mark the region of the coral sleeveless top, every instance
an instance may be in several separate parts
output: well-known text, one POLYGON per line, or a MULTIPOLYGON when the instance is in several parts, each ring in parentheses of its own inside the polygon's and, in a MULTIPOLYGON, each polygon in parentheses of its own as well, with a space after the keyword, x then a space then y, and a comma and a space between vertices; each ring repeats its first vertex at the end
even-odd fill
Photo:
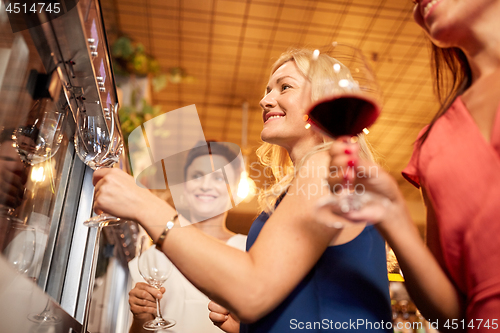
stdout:
POLYGON ((438 240, 442 256, 443 267, 467 300, 467 320, 475 319, 474 331, 489 331, 484 325, 487 319, 491 327, 491 320, 500 321, 500 105, 497 111, 490 142, 486 141, 460 97, 458 97, 447 112, 437 120, 423 145, 415 150, 409 164, 403 172, 403 176, 417 187, 422 186, 425 190, 432 205, 437 223, 438 240), (483 324, 477 330, 479 320, 483 320, 483 324))

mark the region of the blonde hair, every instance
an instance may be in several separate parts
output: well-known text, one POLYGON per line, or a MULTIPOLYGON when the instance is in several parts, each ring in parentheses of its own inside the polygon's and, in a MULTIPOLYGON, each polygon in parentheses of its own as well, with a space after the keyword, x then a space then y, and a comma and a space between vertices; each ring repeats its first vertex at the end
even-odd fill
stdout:
MULTIPOLYGON (((294 166, 286 149, 280 146, 264 142, 256 151, 260 162, 266 170, 270 169, 275 181, 270 188, 261 190, 259 194, 258 201, 260 208, 265 212, 270 213, 274 212, 275 206, 277 201, 286 191, 296 176, 297 172, 305 163, 309 157, 316 153, 328 150, 333 142, 324 142, 316 146, 308 153, 294 166)), ((271 69, 271 75, 284 64, 290 61, 294 61, 299 71, 305 78, 311 82, 311 96, 312 102, 316 101, 323 96, 323 88, 322 84, 325 78, 332 78, 347 77, 350 72, 343 64, 325 54, 320 54, 317 60, 319 70, 309 73, 310 62, 313 55, 313 51, 306 49, 290 49, 282 54, 278 60, 274 63, 271 69), (342 70, 334 72, 333 67, 334 64, 339 64, 342 70)), ((373 161, 373 156, 363 134, 358 135, 358 143, 360 147, 360 157, 364 159, 373 161)))

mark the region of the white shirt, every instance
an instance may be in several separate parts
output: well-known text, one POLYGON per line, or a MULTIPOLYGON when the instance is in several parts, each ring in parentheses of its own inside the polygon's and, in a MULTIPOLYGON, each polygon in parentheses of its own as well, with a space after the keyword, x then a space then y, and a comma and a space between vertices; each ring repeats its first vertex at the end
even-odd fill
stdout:
MULTIPOLYGON (((182 275, 182 273, 174 266, 173 270, 170 276, 163 286, 166 290, 160 303, 163 318, 176 320, 176 325, 167 330, 162 330, 157 332, 184 333, 218 333, 222 332, 218 327, 213 324, 209 317, 208 303, 210 302, 209 298, 202 293, 182 275)), ((247 235, 237 234, 229 239, 226 244, 235 248, 245 251, 247 235)), ((137 282, 145 282, 138 270, 137 257, 128 263, 130 274, 133 280, 132 289, 137 282)))

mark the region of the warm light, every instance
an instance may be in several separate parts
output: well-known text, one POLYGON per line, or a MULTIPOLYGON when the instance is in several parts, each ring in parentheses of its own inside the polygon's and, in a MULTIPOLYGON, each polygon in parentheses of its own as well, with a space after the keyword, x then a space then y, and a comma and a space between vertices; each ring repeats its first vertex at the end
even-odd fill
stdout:
POLYGON ((313 55, 312 59, 315 60, 317 60, 320 54, 320 51, 317 49, 313 51, 313 55))
POLYGON ((311 123, 310 125, 309 123, 305 125, 305 128, 308 129, 311 127, 311 123))
POLYGON ((36 166, 32 168, 31 175, 31 180, 34 182, 42 182, 45 180, 44 167, 42 166, 36 166))
POLYGON ((333 68, 335 73, 339 73, 341 68, 342 67, 338 64, 334 64, 333 68))
POLYGON ((241 178, 239 183, 238 186, 237 196, 242 199, 251 199, 255 194, 255 183, 248 175, 246 171, 242 171, 241 178))
POLYGON ((368 135, 369 134, 369 130, 366 128, 364 128, 363 131, 365 135, 368 135))
POLYGON ((349 81, 345 79, 343 79, 339 81, 339 86, 344 88, 349 86, 349 81))

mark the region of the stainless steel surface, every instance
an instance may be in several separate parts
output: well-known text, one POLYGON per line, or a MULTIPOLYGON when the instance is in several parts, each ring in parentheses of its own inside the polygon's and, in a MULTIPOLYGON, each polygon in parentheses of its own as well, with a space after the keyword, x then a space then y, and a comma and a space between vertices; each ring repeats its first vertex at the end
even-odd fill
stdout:
MULTIPOLYGON (((89 321, 90 309, 92 298, 95 282, 96 268, 97 268, 99 253, 100 241, 100 237, 102 232, 102 228, 91 228, 91 234, 95 229, 95 238, 90 237, 91 240, 88 244, 88 249, 87 254, 91 255, 89 268, 87 276, 89 276, 88 285, 82 284, 81 288, 87 293, 84 295, 80 292, 80 297, 84 297, 85 301, 85 305, 79 302, 79 307, 77 307, 77 317, 78 315, 78 309, 83 307, 82 322, 83 326, 83 331, 87 331, 89 321)), ((86 259, 86 263, 90 260, 86 259)))
MULTIPOLYGON (((87 249, 87 245, 92 243, 95 239, 96 234, 95 229, 90 229, 84 226, 83 222, 91 215, 93 194, 92 176, 93 171, 86 166, 81 190, 81 194, 78 203, 78 209, 74 223, 74 228, 71 240, 71 247, 65 274, 65 279, 62 288, 62 293, 60 303, 62 308, 73 316, 81 323, 83 319, 83 312, 90 273, 89 266, 94 247, 91 245, 87 249)), ((84 164, 80 161, 76 161, 79 163, 84 164)))
MULTIPOLYGON (((60 284, 48 286, 49 273, 53 281, 56 280, 62 281, 63 276, 57 279, 58 272, 64 272, 62 267, 66 262, 64 255, 65 251, 55 247, 57 243, 60 247, 65 243, 60 240, 64 239, 65 227, 69 222, 67 218, 66 212, 70 209, 74 210, 75 206, 73 201, 72 209, 67 200, 71 200, 71 192, 68 192, 73 188, 70 184, 78 181, 73 167, 74 157, 74 149, 73 145, 69 145, 66 150, 65 155, 64 162, 61 169, 61 176, 51 220, 48 239, 44 256, 43 258, 41 271, 38 278, 38 284, 40 288, 56 299, 59 299, 60 293, 60 284), (59 242, 56 241, 59 236, 59 242), (59 258, 54 261, 53 258, 59 258)), ((71 137, 72 131, 66 134, 71 137)))
MULTIPOLYGON (((45 169, 51 172, 51 182, 41 191, 30 190, 31 200, 21 206, 26 212, 25 221, 39 221, 43 218, 47 230, 41 257, 42 266, 38 279, 38 284, 62 306, 53 308, 59 311, 66 310, 66 314, 81 322, 91 300, 94 277, 90 258, 98 256, 96 230, 83 226, 83 221, 92 215, 93 186, 92 181, 92 170, 84 165, 76 155, 72 140, 75 129, 75 122, 71 114, 75 115, 79 107, 86 110, 87 114, 101 117, 101 124, 108 125, 109 111, 118 108, 117 97, 105 33, 97 0, 81 0, 76 7, 60 17, 34 28, 19 33, 15 36, 4 28, 9 24, 0 14, 0 45, 1 59, 10 59, 11 70, 6 77, 0 72, 0 91, 2 96, 10 96, 9 103, 3 103, 0 107, 0 127, 1 141, 10 140, 10 133, 3 129, 14 130, 28 118, 36 119, 37 113, 29 114, 38 97, 33 94, 27 94, 23 79, 31 68, 51 79, 51 83, 62 83, 58 88, 53 84, 49 86, 54 104, 66 101, 70 108, 64 144, 56 156, 49 161, 45 169), (49 169, 49 163, 55 170, 49 169), (2 83, 4 77, 8 79, 2 83)), ((3 328, 15 324, 16 317, 9 318, 0 314, 0 333, 4 333, 3 328)), ((36 328, 37 332, 64 332, 56 325, 52 327, 36 328)), ((28 300, 21 297, 18 302, 13 302, 14 307, 29 307, 28 300)), ((82 326, 74 325, 69 328, 66 324, 64 333, 69 331, 80 332, 82 326)), ((120 274, 122 281, 116 284, 125 288, 126 276, 120 274)), ((22 324, 20 330, 9 329, 5 332, 25 332, 22 324)), ((32 282, 28 281, 37 293, 43 292, 32 282)), ((8 285, 1 283, 0 297, 8 285)), ((5 282, 6 277, 3 271, 0 275, 0 281, 5 282)), ((117 256, 122 264, 126 254, 117 256)), ((37 166, 30 166, 29 172, 33 172, 37 166)), ((116 247, 124 253, 126 247, 116 247)), ((3 305, 9 304, 2 298, 3 305)))
MULTIPOLYGON (((67 267, 71 253, 75 257, 75 252, 80 245, 82 252, 86 244, 84 241, 79 241, 73 245, 72 240, 75 230, 77 214, 79 211, 79 204, 82 200, 84 205, 88 205, 89 197, 89 188, 86 192, 82 192, 82 185, 86 167, 76 156, 72 144, 67 151, 67 158, 71 164, 71 173, 69 177, 63 211, 58 229, 57 236, 54 236, 55 240, 53 258, 51 262, 48 280, 46 286, 46 292, 61 303, 62 290, 65 285, 64 282, 67 275, 67 267)), ((90 215, 90 210, 88 207, 82 208, 90 215)), ((69 278, 74 278, 70 273, 69 278)), ((76 302, 76 298, 73 302, 76 302)))
POLYGON ((128 319, 131 314, 128 302, 128 292, 123 292, 131 289, 129 278, 128 266, 124 265, 121 261, 114 258, 110 258, 105 275, 101 276, 96 279, 96 285, 94 289, 91 307, 91 315, 89 318, 89 324, 87 330, 90 332, 105 332, 109 333, 114 332, 128 332, 129 328, 129 321, 128 319))

